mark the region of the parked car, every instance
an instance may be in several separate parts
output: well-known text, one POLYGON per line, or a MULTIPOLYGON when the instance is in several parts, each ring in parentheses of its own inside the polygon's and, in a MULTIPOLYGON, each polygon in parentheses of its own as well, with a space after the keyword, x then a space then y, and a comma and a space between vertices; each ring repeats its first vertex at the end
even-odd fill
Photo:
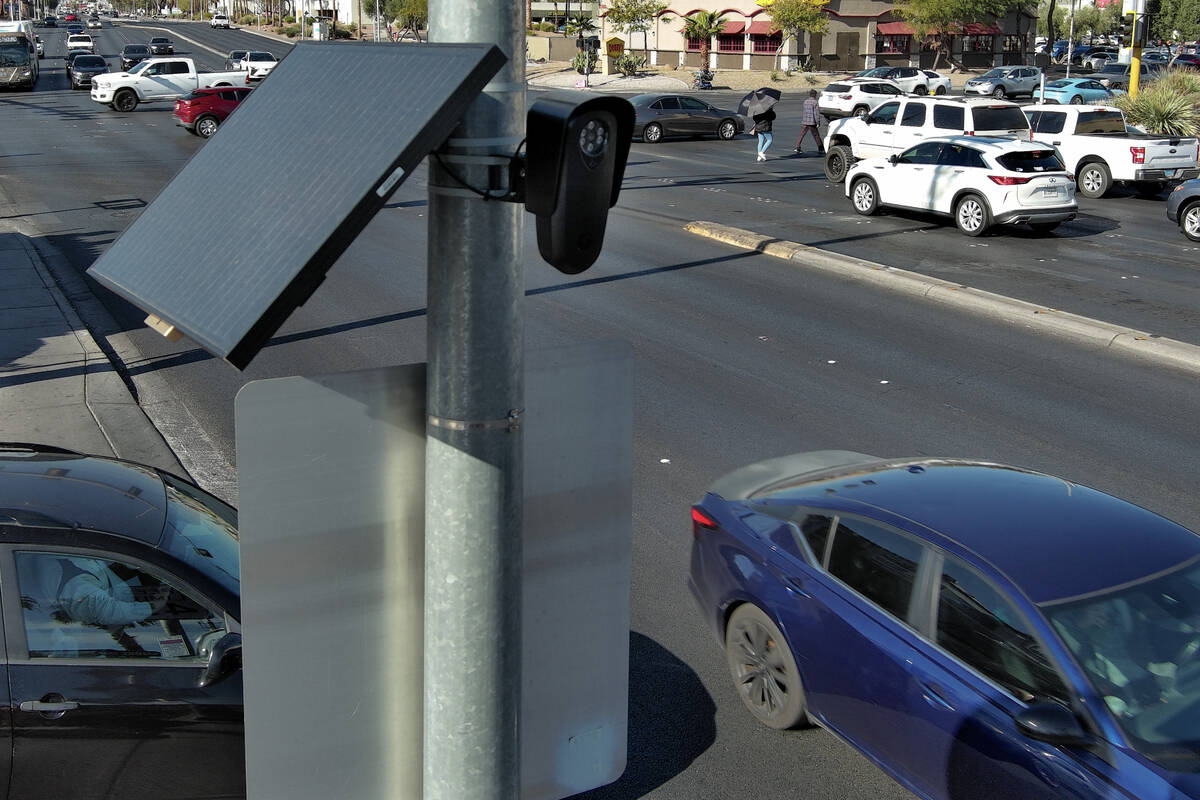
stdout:
POLYGON ((928 79, 923 70, 914 67, 884 66, 858 73, 857 77, 886 80, 897 86, 905 93, 924 94, 929 93, 928 84, 928 79))
POLYGON ((224 65, 224 70, 235 70, 240 69, 241 63, 247 52, 246 50, 231 50, 227 56, 224 65))
POLYGON ((1044 89, 1040 89, 1034 93, 1033 99, 1040 103, 1072 104, 1077 105, 1088 103, 1111 103, 1118 91, 1105 86, 1093 77, 1086 78, 1074 78, 1054 80, 1046 83, 1044 89))
POLYGON ((724 650, 734 690, 757 721, 777 729, 820 723, 921 798, 1200 798, 1200 764, 1192 715, 1200 698, 1200 537, 1176 523, 1115 497, 1051 475, 994 463, 948 459, 877 459, 858 453, 824 451, 760 462, 719 478, 693 509, 689 584, 707 629, 724 650))
POLYGON ((240 661, 240 596, 237 518, 234 509, 188 481, 151 467, 49 447, 0 444, 0 572, 5 588, 1 600, 6 621, 4 703, 9 708, 6 792, 8 797, 92 797, 218 798, 245 797, 243 694, 240 661), (164 763, 175 776, 203 776, 187 780, 163 779, 164 763))
POLYGON ((94 52, 95 44, 91 36, 86 34, 76 34, 68 36, 66 45, 68 52, 71 50, 85 50, 89 52, 94 52))
POLYGON ((897 85, 889 81, 869 78, 850 78, 827 85, 818 97, 819 111, 826 121, 850 116, 864 116, 885 102, 904 95, 903 90, 897 85))
MULTIPOLYGON (((1132 68, 1132 64, 1108 63, 1102 67, 1090 77, 1109 89, 1116 90, 1124 90, 1128 88, 1132 68)), ((1139 81, 1143 82, 1156 76, 1161 68, 1161 64, 1144 62, 1140 65, 1139 74, 1139 81)))
POLYGON ((126 71, 136 64, 150 57, 150 51, 148 45, 138 44, 129 44, 124 46, 120 55, 121 69, 126 71))
POLYGON ((1179 53, 1174 56, 1170 62, 1170 67, 1175 68, 1194 70, 1200 69, 1200 55, 1193 53, 1179 53))
POLYGON ((996 224, 1028 224, 1036 231, 1045 233, 1077 215, 1074 180, 1053 149, 1044 144, 974 136, 930 138, 893 156, 867 159, 854 164, 847 175, 845 192, 860 215, 872 216, 884 206, 930 212, 953 217, 960 231, 969 236, 980 236, 996 224))
POLYGON ((192 133, 206 139, 211 137, 219 126, 248 95, 252 91, 252 87, 229 87, 225 88, 200 88, 175 101, 174 114, 177 124, 192 133))
POLYGON ((242 59, 239 68, 247 72, 247 81, 259 81, 265 78, 278 64, 278 60, 272 53, 264 51, 248 51, 242 59))
POLYGON ((1178 223, 1183 234, 1192 241, 1200 242, 1200 179, 1194 179, 1185 182, 1176 187, 1168 196, 1166 207, 1166 213, 1169 220, 1178 223))
POLYGON ((944 95, 950 92, 952 85, 951 77, 932 70, 922 70, 927 78, 927 83, 928 93, 934 95, 944 95))
POLYGON ((650 145, 670 136, 715 135, 722 140, 730 140, 745 130, 745 120, 735 111, 721 109, 699 99, 685 95, 665 94, 643 94, 631 98, 636 114, 633 136, 650 145))
POLYGON ((995 68, 976 78, 969 79, 964 85, 964 95, 989 95, 997 99, 1024 94, 1032 95, 1040 84, 1042 77, 1042 71, 1039 67, 1019 66, 995 68))
POLYGON ((167 37, 154 37, 150 39, 148 46, 152 56, 167 55, 174 55, 173 43, 167 37))
POLYGON ((83 54, 74 59, 70 64, 67 71, 70 87, 74 89, 80 89, 91 85, 93 76, 109 72, 107 61, 101 56, 89 54, 83 54))
POLYGON ((1101 47, 1094 47, 1087 52, 1080 60, 1082 66, 1095 71, 1102 69, 1105 65, 1111 62, 1115 62, 1119 55, 1119 49, 1107 46, 1101 47))
POLYGON ((214 14, 210 21, 210 26, 213 28, 220 28, 229 29, 231 25, 230 18, 224 14, 214 14))
POLYGON ((865 117, 853 117, 834 121, 828 127, 825 138, 825 175, 830 182, 839 183, 845 179, 847 170, 856 160, 899 153, 929 137, 971 134, 982 136, 1029 138, 1029 124, 1017 103, 981 98, 907 96, 885 102, 865 117))

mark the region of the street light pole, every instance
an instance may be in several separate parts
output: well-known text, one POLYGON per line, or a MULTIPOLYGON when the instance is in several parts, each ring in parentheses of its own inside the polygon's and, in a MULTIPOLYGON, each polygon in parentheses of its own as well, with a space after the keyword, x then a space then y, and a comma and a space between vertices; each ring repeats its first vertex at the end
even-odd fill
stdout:
POLYGON ((495 43, 509 60, 475 100, 428 166, 426 515, 424 629, 423 800, 516 800, 520 794, 519 726, 521 674, 523 410, 524 406, 523 315, 523 205, 482 198, 470 189, 497 197, 508 191, 509 161, 525 137, 525 33, 519 0, 429 0, 429 40, 438 43, 495 43))

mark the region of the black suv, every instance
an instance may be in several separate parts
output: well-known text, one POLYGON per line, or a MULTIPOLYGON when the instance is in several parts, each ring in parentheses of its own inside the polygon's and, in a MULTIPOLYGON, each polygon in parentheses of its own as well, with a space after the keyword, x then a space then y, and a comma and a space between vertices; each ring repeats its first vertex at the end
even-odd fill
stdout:
POLYGON ((130 44, 124 46, 120 56, 122 70, 127 70, 134 65, 150 57, 151 54, 148 46, 140 44, 130 44))
POLYGON ((174 55, 173 45, 171 41, 165 37, 153 37, 149 43, 149 47, 151 55, 174 55))

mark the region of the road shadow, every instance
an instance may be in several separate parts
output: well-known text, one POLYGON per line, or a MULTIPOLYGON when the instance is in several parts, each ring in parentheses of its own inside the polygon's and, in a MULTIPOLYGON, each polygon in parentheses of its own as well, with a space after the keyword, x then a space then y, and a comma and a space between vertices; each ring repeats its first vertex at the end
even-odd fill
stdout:
POLYGON ((715 703, 694 671, 686 664, 650 638, 635 632, 630 633, 630 667, 628 754, 626 770, 619 780, 606 786, 573 796, 572 800, 622 800, 641 797, 664 784, 682 772, 716 740, 715 703))

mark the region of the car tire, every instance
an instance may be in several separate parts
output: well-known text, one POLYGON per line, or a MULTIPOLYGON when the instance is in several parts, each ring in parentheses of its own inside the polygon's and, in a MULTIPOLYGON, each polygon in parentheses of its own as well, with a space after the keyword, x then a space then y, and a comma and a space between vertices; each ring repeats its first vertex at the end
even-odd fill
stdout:
POLYGON ((1200 201, 1194 201, 1180 209, 1179 217, 1179 223, 1181 231, 1188 239, 1200 242, 1200 201))
POLYGON ((216 117, 209 115, 205 115, 196 120, 194 128, 196 134, 202 138, 208 139, 218 130, 219 122, 216 117))
POLYGON ((733 120, 727 119, 719 123, 717 134, 720 139, 725 140, 730 140, 734 139, 738 132, 738 126, 733 120))
POLYGON ((119 112, 130 112, 134 110, 139 102, 135 92, 129 89, 125 89, 118 92, 113 98, 112 105, 115 110, 119 112))
POLYGON ((851 149, 844 145, 836 145, 829 148, 825 158, 824 169, 826 177, 830 182, 839 184, 844 181, 853 158, 851 149))
POLYGON ((1075 95, 1070 99, 1069 104, 1074 105, 1081 105, 1083 102, 1083 98, 1079 95, 1075 95))
POLYGON ((873 180, 867 177, 858 177, 852 185, 850 195, 855 211, 864 216, 871 216, 878 212, 879 206, 878 188, 873 180))
POLYGON ((914 88, 914 93, 919 96, 924 96, 928 94, 928 87, 924 85, 919 85, 914 88))
POLYGON ((986 202, 979 194, 969 193, 964 195, 956 202, 954 210, 954 218, 959 231, 968 236, 977 237, 986 232, 991 227, 991 215, 986 202))
POLYGON ((861 105, 856 107, 852 110, 851 115, 853 117, 857 117, 861 118, 867 116, 869 112, 869 106, 861 105))
POLYGON ((1060 226, 1061 222, 1044 222, 1042 223, 1030 223, 1030 227, 1036 232, 1040 234, 1047 234, 1052 232, 1060 226))
POLYGON ((945 86, 938 86, 934 94, 940 96, 945 95, 947 91, 945 86))
POLYGON ((663 130, 660 124, 654 123, 649 123, 643 128, 643 142, 652 144, 661 141, 663 134, 663 130))
POLYGON ((1005 99, 1007 95, 1006 89, 1002 86, 996 86, 991 95, 994 99, 1001 100, 1005 99))
POLYGON ((1104 197, 1112 186, 1111 172, 1103 162, 1090 162, 1080 167, 1076 177, 1078 193, 1089 198, 1096 199, 1104 197))
POLYGON ((737 607, 726 626, 725 647, 730 674, 740 698, 754 717, 766 726, 780 730, 810 725, 803 688, 795 659, 784 637, 772 620, 755 605, 747 603, 737 607))

